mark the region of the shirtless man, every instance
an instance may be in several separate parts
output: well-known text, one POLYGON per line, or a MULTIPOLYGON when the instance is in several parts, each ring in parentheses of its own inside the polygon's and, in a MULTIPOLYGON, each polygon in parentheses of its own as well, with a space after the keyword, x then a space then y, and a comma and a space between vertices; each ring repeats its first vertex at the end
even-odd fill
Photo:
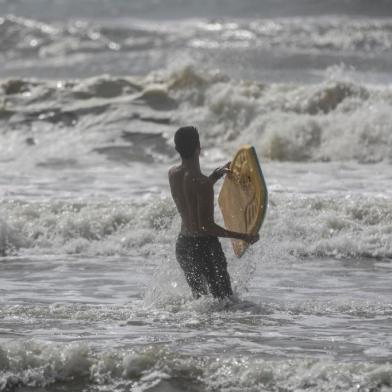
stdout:
POLYGON ((252 244, 259 240, 259 235, 250 235, 227 230, 215 223, 214 218, 214 196, 213 185, 228 172, 229 163, 222 167, 215 170, 209 177, 202 174, 200 169, 199 156, 201 150, 198 131, 193 127, 181 127, 176 133, 174 139, 176 151, 180 154, 182 162, 179 166, 172 167, 169 171, 169 178, 171 193, 181 217, 181 230, 176 243, 176 258, 183 270, 187 281, 195 298, 205 295, 210 291, 215 298, 223 298, 233 295, 227 267, 227 262, 220 243, 217 237, 233 238, 243 240, 252 244))

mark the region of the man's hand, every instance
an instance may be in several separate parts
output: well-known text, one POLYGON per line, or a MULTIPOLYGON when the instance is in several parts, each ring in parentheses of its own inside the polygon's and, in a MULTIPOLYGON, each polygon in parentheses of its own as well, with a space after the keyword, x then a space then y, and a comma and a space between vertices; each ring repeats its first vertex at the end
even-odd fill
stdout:
POLYGON ((231 162, 227 162, 225 165, 214 170, 212 174, 209 177, 210 180, 214 183, 224 176, 226 174, 230 172, 230 169, 229 169, 231 162))
POLYGON ((245 241, 250 244, 253 244, 257 242, 260 238, 259 234, 246 234, 244 240, 245 241))

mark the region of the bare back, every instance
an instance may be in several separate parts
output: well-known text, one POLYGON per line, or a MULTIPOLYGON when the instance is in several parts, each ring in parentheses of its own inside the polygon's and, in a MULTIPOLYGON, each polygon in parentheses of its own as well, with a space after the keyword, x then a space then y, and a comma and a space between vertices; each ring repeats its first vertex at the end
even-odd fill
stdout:
POLYGON ((189 236, 202 236, 206 234, 203 228, 205 219, 200 217, 201 208, 201 204, 208 204, 210 212, 206 218, 213 218, 213 189, 211 184, 209 178, 205 176, 196 170, 188 169, 182 166, 176 166, 169 169, 169 180, 172 196, 182 219, 181 228, 181 234, 189 236))

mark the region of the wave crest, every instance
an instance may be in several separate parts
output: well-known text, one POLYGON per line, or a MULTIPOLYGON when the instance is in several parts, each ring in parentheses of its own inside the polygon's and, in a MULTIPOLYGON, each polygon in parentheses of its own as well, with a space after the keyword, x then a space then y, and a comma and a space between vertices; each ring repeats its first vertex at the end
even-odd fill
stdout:
POLYGON ((45 155, 49 162, 62 156, 68 161, 79 160, 80 156, 89 157, 99 152, 119 162, 138 160, 149 162, 156 160, 171 159, 173 149, 168 142, 178 126, 192 123, 199 126, 205 148, 218 147, 231 154, 242 143, 252 143, 264 159, 288 161, 354 161, 368 163, 384 161, 392 163, 392 91, 390 87, 376 87, 345 80, 329 80, 313 85, 267 84, 234 80, 217 71, 200 70, 190 65, 179 69, 149 74, 143 78, 118 78, 102 76, 80 81, 52 82, 17 80, 6 81, 1 84, 3 92, 3 106, 0 110, 0 121, 5 124, 0 135, 9 143, 14 143, 12 148, 2 148, 5 159, 17 159, 21 156, 36 156, 38 163, 45 155), (60 141, 56 134, 66 128, 74 132, 63 133, 60 141), (45 148, 39 148, 39 137, 45 138, 45 148), (52 149, 46 148, 48 143, 53 145, 52 149), (10 131, 15 131, 10 141, 10 131))
POLYGON ((391 384, 392 368, 390 364, 365 363, 346 363, 328 360, 295 359, 287 360, 267 360, 245 356, 218 358, 191 356, 173 352, 159 346, 152 346, 137 350, 135 349, 99 352, 85 344, 55 344, 26 341, 1 346, 0 352, 3 359, 0 380, 0 391, 9 391, 21 386, 32 387, 47 387, 58 382, 83 388, 89 387, 111 388, 121 391, 136 389, 145 390, 158 386, 173 390, 181 390, 186 384, 186 389, 195 391, 200 389, 233 391, 258 391, 262 389, 295 390, 310 388, 325 391, 340 389, 351 391, 358 391, 358 385, 367 390, 382 391, 391 384))
MULTIPOLYGON (((208 144, 217 143, 231 149, 241 142, 254 144, 264 157, 276 160, 310 161, 353 160, 364 163, 392 160, 392 109, 392 92, 390 88, 379 88, 361 85, 348 81, 327 80, 319 85, 270 85, 221 79, 206 83, 198 83, 196 87, 177 89, 173 94, 180 103, 181 112, 176 116, 178 121, 185 121, 190 118, 200 124, 208 144), (187 108, 191 105, 198 108, 196 119, 187 108)), ((180 81, 184 74, 175 73, 180 81)), ((189 70, 185 69, 181 72, 189 74, 189 70)))
MULTIPOLYGON (((107 201, 82 203, 63 202, 37 203, 2 201, 0 211, 12 235, 8 235, 6 243, 10 247, 27 247, 39 253, 48 252, 79 253, 89 255, 127 255, 133 252, 157 255, 161 257, 171 254, 173 241, 179 229, 179 220, 173 202, 168 198, 157 197, 143 204, 119 201, 107 201)), ((261 252, 261 258, 265 261, 287 259, 293 255, 297 257, 329 257, 346 259, 361 258, 392 259, 392 206, 388 199, 376 197, 336 197, 332 198, 319 196, 295 198, 271 193, 269 213, 262 231, 262 240, 254 246, 255 252, 261 252)))

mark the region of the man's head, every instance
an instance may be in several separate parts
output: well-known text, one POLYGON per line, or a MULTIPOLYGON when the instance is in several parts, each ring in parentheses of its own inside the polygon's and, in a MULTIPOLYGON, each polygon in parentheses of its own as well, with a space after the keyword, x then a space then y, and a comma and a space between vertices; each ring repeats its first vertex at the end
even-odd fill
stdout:
POLYGON ((198 131, 195 127, 191 126, 186 126, 178 129, 175 134, 174 139, 175 147, 177 151, 180 155, 182 159, 190 159, 194 157, 196 151, 200 149, 200 143, 198 131))

